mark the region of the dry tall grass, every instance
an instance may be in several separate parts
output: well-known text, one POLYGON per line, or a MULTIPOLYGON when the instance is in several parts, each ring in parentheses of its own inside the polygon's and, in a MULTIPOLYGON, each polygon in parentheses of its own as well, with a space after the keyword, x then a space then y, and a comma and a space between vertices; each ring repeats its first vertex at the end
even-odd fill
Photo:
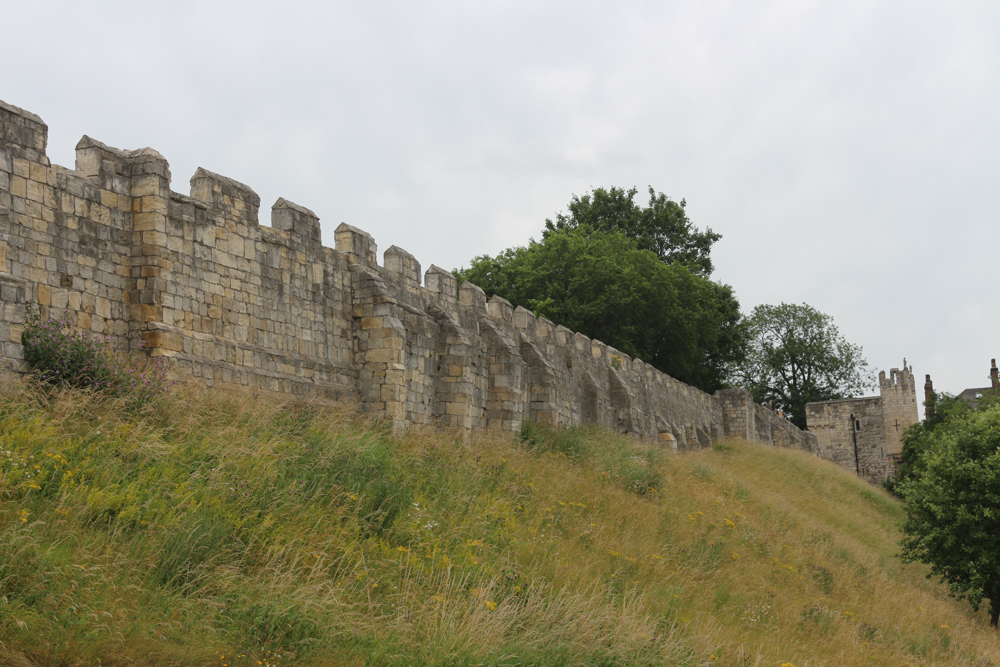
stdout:
POLYGON ((1000 665, 1000 647, 984 616, 953 600, 916 565, 902 566, 895 555, 901 509, 894 499, 834 466, 803 453, 732 442, 682 457, 599 430, 548 431, 528 428, 520 440, 488 432, 468 440, 455 433, 416 430, 394 437, 379 423, 337 410, 227 390, 183 389, 141 416, 118 410, 115 402, 79 392, 50 393, 19 383, 0 396, 0 665, 290 665, 816 665, 1000 665))

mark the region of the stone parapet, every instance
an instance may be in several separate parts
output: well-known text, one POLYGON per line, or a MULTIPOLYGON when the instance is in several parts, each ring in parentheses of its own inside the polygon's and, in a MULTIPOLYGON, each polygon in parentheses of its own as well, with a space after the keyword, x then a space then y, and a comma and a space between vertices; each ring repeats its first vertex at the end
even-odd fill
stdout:
POLYGON ((654 441, 676 450, 703 448, 728 435, 820 452, 814 435, 802 432, 774 412, 754 404, 745 390, 703 393, 601 342, 567 329, 467 282, 460 286, 450 271, 432 265, 422 277, 420 263, 407 251, 391 245, 379 266, 375 238, 361 229, 342 223, 334 232, 335 248, 323 247, 318 215, 281 197, 271 208, 271 227, 258 224, 259 196, 245 184, 200 168, 191 179, 190 195, 170 191, 171 174, 166 159, 151 148, 125 152, 84 136, 77 146, 76 170, 50 165, 44 154, 48 128, 38 117, 0 102, 0 360, 4 369, 24 368, 19 343, 26 301, 37 301, 45 316, 62 317, 78 328, 106 335, 122 348, 144 345, 149 354, 167 358, 173 372, 215 383, 224 382, 328 399, 351 399, 399 429, 423 426, 518 431, 526 420, 558 426, 595 424, 654 441))
POLYGON ((887 375, 885 371, 879 373, 880 396, 834 400, 806 404, 807 422, 810 431, 816 434, 820 455, 854 471, 859 475, 875 483, 880 483, 887 478, 895 475, 902 451, 902 435, 909 426, 919 421, 914 377, 904 358, 903 369, 892 368, 887 375))

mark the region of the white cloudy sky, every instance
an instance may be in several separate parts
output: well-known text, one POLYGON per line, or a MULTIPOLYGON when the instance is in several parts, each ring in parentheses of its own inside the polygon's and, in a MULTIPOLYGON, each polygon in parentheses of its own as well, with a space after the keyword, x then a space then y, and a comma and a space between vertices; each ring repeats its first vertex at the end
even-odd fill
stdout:
POLYGON ((879 370, 900 365, 904 354, 920 378, 931 372, 939 391, 986 385, 990 357, 1000 357, 995 253, 1000 235, 1000 2, 906 0, 602 2, 452 1, 284 2, 186 2, 0 0, 4 66, 0 71, 0 99, 39 114, 50 126, 49 157, 72 167, 74 145, 83 133, 120 148, 154 147, 170 160, 174 189, 184 193, 198 165, 241 181, 258 191, 266 210, 279 195, 311 208, 321 217, 326 244, 342 220, 372 232, 382 250, 398 244, 422 262, 454 269, 478 255, 525 243, 572 197, 596 186, 652 187, 687 203, 693 223, 724 234, 715 248, 716 278, 734 286, 745 311, 760 303, 806 302, 833 316, 848 340, 863 345, 869 362, 879 370))

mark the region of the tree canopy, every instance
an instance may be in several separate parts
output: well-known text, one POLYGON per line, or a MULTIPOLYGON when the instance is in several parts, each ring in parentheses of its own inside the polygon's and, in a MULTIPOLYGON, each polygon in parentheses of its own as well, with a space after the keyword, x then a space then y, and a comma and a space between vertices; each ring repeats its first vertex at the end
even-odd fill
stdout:
POLYGON ((989 599, 991 623, 995 628, 1000 618, 1000 405, 994 403, 983 409, 956 412, 947 421, 932 427, 933 444, 920 449, 919 469, 899 483, 899 490, 905 501, 906 521, 903 528, 902 553, 905 560, 925 562, 931 566, 931 576, 941 576, 956 597, 968 599, 976 610, 984 598, 989 599))
POLYGON ((874 378, 863 355, 861 347, 850 343, 840 334, 831 316, 819 312, 807 304, 798 305, 782 303, 778 305, 761 305, 756 307, 746 321, 748 344, 746 357, 734 367, 733 382, 749 389, 757 403, 769 403, 785 412, 791 421, 801 428, 806 428, 805 403, 844 398, 856 395, 874 387, 874 378))
POLYGON ((692 272, 685 263, 665 263, 657 253, 639 248, 639 242, 618 230, 601 231, 588 224, 562 224, 549 227, 541 241, 531 241, 527 246, 507 249, 495 257, 481 256, 474 259, 469 268, 456 271, 458 279, 471 281, 484 289, 567 327, 601 341, 646 362, 680 380, 710 392, 724 385, 729 365, 740 358, 743 342, 738 303, 732 289, 692 272))
MULTIPOLYGON (((923 473, 924 454, 933 450, 938 439, 936 432, 940 429, 944 432, 954 422, 965 418, 972 409, 968 402, 946 393, 932 393, 924 403, 927 410, 925 419, 909 426, 903 434, 902 439, 903 444, 900 461, 898 462, 895 477, 887 480, 885 486, 890 492, 901 496, 900 486, 906 481, 923 473)), ((992 403, 984 402, 984 407, 992 403)))
POLYGON ((643 208, 633 200, 638 192, 636 187, 627 189, 612 187, 608 189, 597 188, 582 196, 573 196, 566 213, 557 213, 555 220, 547 219, 545 235, 557 230, 586 226, 598 232, 619 232, 635 241, 639 249, 652 251, 664 262, 682 264, 695 273, 707 277, 713 272, 713 266, 710 256, 711 246, 722 237, 710 229, 699 231, 689 220, 685 212, 686 203, 683 199, 678 203, 649 187, 649 205, 643 208))

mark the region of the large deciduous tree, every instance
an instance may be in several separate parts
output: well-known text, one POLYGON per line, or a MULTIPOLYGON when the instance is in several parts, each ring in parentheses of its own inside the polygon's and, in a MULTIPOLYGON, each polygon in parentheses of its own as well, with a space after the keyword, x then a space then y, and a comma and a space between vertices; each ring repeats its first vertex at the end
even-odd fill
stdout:
POLYGON ((733 383, 749 388, 758 403, 769 403, 785 412, 791 421, 801 428, 806 426, 805 404, 809 402, 844 398, 856 395, 874 386, 874 379, 863 356, 861 347, 850 343, 840 334, 831 317, 805 304, 782 304, 776 305, 761 305, 756 307, 746 321, 748 343, 745 360, 735 365, 733 383))
POLYGON ((639 249, 652 251, 666 263, 682 264, 695 273, 707 277, 712 273, 713 267, 710 257, 711 246, 722 237, 710 229, 699 231, 689 220, 685 212, 686 203, 683 199, 678 203, 649 187, 649 204, 644 208, 634 201, 638 191, 635 187, 627 189, 612 187, 608 189, 597 188, 582 196, 573 196, 566 213, 558 213, 554 220, 546 220, 546 235, 556 230, 586 226, 601 232, 619 232, 635 240, 639 249))
POLYGON ((569 328, 606 343, 631 356, 639 358, 678 379, 710 392, 724 385, 729 366, 741 357, 743 340, 738 303, 731 288, 692 272, 685 263, 666 263, 653 251, 640 249, 638 242, 619 231, 601 231, 587 224, 552 226, 540 241, 507 250, 494 257, 476 257, 469 268, 456 271, 457 278, 480 285, 488 294, 495 294, 569 328))
POLYGON ((1000 618, 1000 405, 994 404, 982 409, 955 416, 933 429, 934 445, 921 451, 920 470, 902 481, 899 488, 905 502, 906 520, 903 528, 902 553, 904 560, 925 562, 931 566, 929 577, 936 575, 943 579, 956 597, 968 599, 976 610, 988 598, 991 624, 996 627, 1000 618))

